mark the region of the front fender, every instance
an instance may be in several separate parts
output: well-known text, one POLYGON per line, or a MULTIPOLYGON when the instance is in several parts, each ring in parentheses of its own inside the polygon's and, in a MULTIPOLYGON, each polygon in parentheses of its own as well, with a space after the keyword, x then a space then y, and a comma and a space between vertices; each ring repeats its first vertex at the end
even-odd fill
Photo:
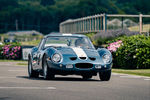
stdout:
POLYGON ((33 61, 33 55, 38 51, 38 47, 33 47, 29 53, 28 56, 29 58, 30 56, 33 61))
POLYGON ((104 54, 106 54, 110 55, 111 59, 110 58, 110 63, 112 63, 112 55, 110 51, 108 49, 104 48, 98 48, 97 50, 101 58, 102 57, 103 57, 104 54))
POLYGON ((57 49, 56 49, 52 47, 51 48, 47 48, 44 52, 45 52, 46 56, 51 57, 54 55, 52 54, 58 53, 57 49))
MULTIPOLYGON (((56 49, 52 47, 45 49, 44 52, 42 59, 44 56, 45 55, 50 58, 51 61, 52 56, 56 53, 58 53, 62 56, 62 54, 56 49)), ((64 57, 62 57, 62 58, 63 58, 64 57)))

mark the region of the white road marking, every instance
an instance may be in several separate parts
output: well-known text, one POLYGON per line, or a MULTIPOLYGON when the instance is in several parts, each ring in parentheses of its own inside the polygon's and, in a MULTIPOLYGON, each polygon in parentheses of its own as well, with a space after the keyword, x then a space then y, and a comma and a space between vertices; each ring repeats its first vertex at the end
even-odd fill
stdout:
POLYGON ((20 71, 18 72, 23 71, 27 71, 25 70, 7 70, 11 72, 16 71, 20 71))
POLYGON ((119 77, 131 78, 143 78, 140 76, 135 76, 127 75, 125 76, 121 76, 119 77))
POLYGON ((57 88, 53 87, 0 87, 0 89, 40 89, 51 90, 55 90, 57 88))
MULTIPOLYGON (((21 66, 19 65, 11 64, 1 64, 1 66, 21 66)), ((20 65, 22 66, 23 67, 27 65, 25 65, 20 65)))
POLYGON ((143 79, 146 81, 150 81, 150 79, 143 79))
POLYGON ((112 73, 112 75, 117 76, 121 74, 116 73, 112 73))
POLYGON ((5 78, 3 79, 8 78, 17 78, 15 77, 0 77, 0 79, 2 79, 5 78))
POLYGON ((139 78, 150 79, 150 77, 144 76, 132 75, 119 73, 112 73, 112 75, 117 76, 128 78, 139 78))

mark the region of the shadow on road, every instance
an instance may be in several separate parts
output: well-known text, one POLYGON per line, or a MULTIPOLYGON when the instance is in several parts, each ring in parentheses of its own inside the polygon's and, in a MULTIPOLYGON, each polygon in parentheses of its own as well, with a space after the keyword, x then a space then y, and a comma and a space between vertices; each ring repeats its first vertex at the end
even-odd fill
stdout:
POLYGON ((11 98, 8 97, 0 97, 0 100, 7 100, 11 98))
POLYGON ((92 82, 96 81, 100 81, 101 80, 92 79, 88 79, 86 80, 81 78, 71 77, 55 77, 54 79, 48 80, 44 80, 44 78, 43 77, 35 78, 30 78, 27 76, 17 76, 18 78, 22 78, 32 80, 38 80, 51 81, 72 81, 76 82, 81 81, 79 82, 84 81, 82 82, 87 81, 94 81, 92 82))

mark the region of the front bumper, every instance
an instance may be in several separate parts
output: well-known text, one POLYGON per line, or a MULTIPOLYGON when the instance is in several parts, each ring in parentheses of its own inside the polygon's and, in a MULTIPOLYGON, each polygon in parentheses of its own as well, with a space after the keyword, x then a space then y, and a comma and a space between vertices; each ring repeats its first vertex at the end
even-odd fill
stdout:
POLYGON ((77 74, 81 75, 85 73, 88 73, 93 75, 97 75, 97 72, 106 71, 107 70, 111 70, 112 64, 112 63, 104 65, 96 64, 92 64, 92 67, 90 68, 77 68, 76 65, 78 63, 66 64, 57 64, 53 63, 50 61, 47 62, 49 68, 53 71, 51 72, 54 72, 54 74, 69 75, 73 74, 77 74))

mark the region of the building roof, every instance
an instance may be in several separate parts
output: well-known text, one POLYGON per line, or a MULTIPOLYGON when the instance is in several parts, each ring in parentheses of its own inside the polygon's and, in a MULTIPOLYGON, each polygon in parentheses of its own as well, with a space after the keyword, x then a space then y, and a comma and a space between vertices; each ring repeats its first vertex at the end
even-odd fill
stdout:
POLYGON ((43 35, 43 34, 37 31, 33 30, 29 31, 10 31, 5 34, 10 35, 16 35, 20 36, 27 35, 43 35))

